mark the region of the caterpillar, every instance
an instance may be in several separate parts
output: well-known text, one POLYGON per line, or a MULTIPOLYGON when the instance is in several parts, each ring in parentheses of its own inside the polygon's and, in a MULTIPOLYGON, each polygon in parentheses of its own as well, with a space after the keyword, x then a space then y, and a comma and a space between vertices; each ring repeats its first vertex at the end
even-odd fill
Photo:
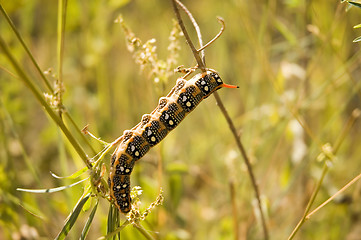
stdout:
POLYGON ((232 88, 237 88, 237 86, 230 85, 223 83, 217 72, 209 69, 207 72, 198 74, 188 80, 181 78, 178 79, 175 85, 166 97, 160 97, 158 106, 149 114, 143 115, 140 123, 131 129, 124 132, 120 143, 111 157, 110 171, 108 180, 110 189, 110 198, 113 199, 116 206, 122 213, 128 213, 131 208, 130 185, 130 177, 134 164, 148 152, 150 148, 154 146, 164 139, 169 132, 178 126, 181 121, 204 99, 211 95, 215 91, 223 87, 232 88))

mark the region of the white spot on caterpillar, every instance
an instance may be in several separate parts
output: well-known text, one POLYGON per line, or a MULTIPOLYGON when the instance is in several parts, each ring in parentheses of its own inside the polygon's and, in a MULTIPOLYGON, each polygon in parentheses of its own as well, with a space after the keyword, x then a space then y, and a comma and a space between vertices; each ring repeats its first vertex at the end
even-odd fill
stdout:
POLYGON ((133 154, 137 157, 139 156, 139 151, 137 151, 133 154))
POLYGON ((185 96, 183 96, 182 100, 183 102, 187 101, 187 97, 185 96))
POLYGON ((156 139, 153 135, 150 140, 153 142, 157 141, 156 140, 156 139))
POLYGON ((164 119, 165 117, 166 121, 169 117, 169 114, 165 113, 164 119))
POLYGON ((130 169, 126 169, 125 172, 128 173, 130 172, 130 169))
POLYGON ((209 87, 207 86, 205 86, 204 89, 205 91, 209 91, 209 87))
POLYGON ((124 167, 120 167, 120 171, 123 172, 124 171, 124 167))
POLYGON ((150 130, 148 130, 147 134, 149 137, 152 133, 152 131, 150 130))
POLYGON ((135 149, 135 146, 133 144, 131 147, 131 148, 132 153, 135 149))
POLYGON ((125 202, 123 205, 126 207, 127 205, 128 207, 128 203, 125 202))
POLYGON ((127 184, 123 184, 122 187, 125 188, 127 187, 127 184))
POLYGON ((205 85, 207 83, 203 80, 201 83, 201 85, 205 85))
POLYGON ((172 126, 174 123, 172 120, 169 120, 168 124, 172 126))
POLYGON ((118 185, 118 186, 115 187, 118 189, 122 188, 118 185))
POLYGON ((122 197, 125 198, 126 196, 125 192, 123 195, 122 193, 122 197))
POLYGON ((186 104, 187 107, 191 107, 191 103, 188 101, 186 104))

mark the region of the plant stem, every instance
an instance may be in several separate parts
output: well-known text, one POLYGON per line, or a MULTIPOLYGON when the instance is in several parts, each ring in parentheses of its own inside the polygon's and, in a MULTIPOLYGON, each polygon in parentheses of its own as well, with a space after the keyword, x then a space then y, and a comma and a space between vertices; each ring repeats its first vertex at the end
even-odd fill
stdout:
MULTIPOLYGON (((261 203, 259 189, 255 177, 253 173, 252 166, 249 160, 244 147, 240 140, 235 127, 232 120, 229 115, 220 98, 217 92, 215 92, 214 95, 218 105, 226 120, 235 138, 235 140, 240 151, 247 166, 247 168, 255 193, 260 213, 263 232, 265 240, 269 239, 267 228, 261 203)), ((184 11, 186 11, 187 15, 191 16, 189 10, 182 4, 177 0, 172 0, 174 10, 180 26, 188 44, 189 45, 201 71, 206 72, 205 64, 202 60, 198 52, 195 48, 188 34, 181 17, 178 9, 177 4, 181 5, 184 11)), ((201 34, 199 30, 198 24, 196 22, 193 17, 190 17, 192 22, 196 29, 201 48, 201 50, 203 46, 201 34)), ((224 21, 222 25, 224 28, 224 21)))
POLYGON ((259 210, 260 211, 261 221, 264 237, 265 240, 269 239, 268 231, 264 215, 260 198, 260 194, 257 182, 254 175, 251 163, 250 162, 245 149, 237 133, 237 131, 231 118, 230 117, 217 92, 213 93, 217 103, 217 104, 224 116, 235 139, 237 145, 246 164, 247 168, 255 193, 259 210))
POLYGON ((235 186, 234 182, 232 181, 230 181, 229 184, 231 197, 232 207, 233 218, 234 226, 234 239, 237 240, 240 238, 239 233, 239 228, 238 223, 239 225, 238 216, 238 211, 236 199, 235 186))
MULTIPOLYGON (((32 54, 26 45, 22 37, 18 31, 8 15, 0 3, 0 12, 1 12, 15 34, 18 40, 24 49, 34 66, 41 77, 41 78, 45 84, 46 87, 51 94, 54 94, 54 90, 50 83, 37 63, 32 54)), ((77 132, 90 149, 94 155, 95 154, 97 153, 86 137, 81 132, 81 131, 65 108, 66 107, 63 107, 64 109, 63 113, 70 121, 77 131, 77 132)))
MULTIPOLYGON (((316 187, 309 201, 302 217, 292 232, 288 239, 289 240, 293 239, 295 235, 301 227, 306 220, 308 220, 311 215, 317 210, 325 204, 322 205, 311 213, 309 214, 308 214, 323 182, 325 175, 326 175, 329 168, 329 164, 326 162, 332 160, 331 158, 330 160, 330 155, 325 153, 325 158, 327 158, 325 161, 321 177, 318 182, 316 187)), ((331 154, 336 155, 346 135, 351 129, 357 118, 359 118, 361 113, 359 109, 355 109, 352 113, 340 135, 336 141, 335 146, 332 150, 331 154)))
POLYGON ((144 237, 149 240, 155 240, 155 239, 146 229, 145 230, 143 226, 138 223, 132 225, 136 228, 136 229, 140 231, 141 235, 142 233, 144 237))
POLYGON ((78 142, 57 114, 53 110, 49 104, 45 100, 41 93, 32 82, 26 73, 22 70, 20 66, 11 53, 2 37, 0 37, 0 47, 3 51, 11 64, 14 68, 20 78, 24 83, 31 91, 39 102, 45 109, 45 110, 56 124, 57 124, 68 139, 78 154, 84 162, 89 169, 93 168, 86 154, 78 142))
MULTIPOLYGON (((172 0, 174 11, 178 20, 178 22, 180 26, 185 37, 187 43, 191 49, 192 52, 198 64, 198 66, 201 70, 202 72, 206 72, 205 66, 204 63, 199 55, 198 51, 197 50, 194 46, 185 27, 179 12, 177 5, 180 2, 177 0, 172 0)), ((192 20, 193 26, 194 24, 193 19, 195 22, 194 17, 192 20)), ((182 4, 183 7, 182 7, 184 10, 184 5, 182 4)), ((201 39, 201 37, 197 37, 200 39, 201 39)), ((201 46, 199 47, 202 47, 202 43, 201 46)))
POLYGON ((36 62, 33 56, 30 51, 27 47, 23 39, 8 15, 5 10, 2 6, 2 4, 0 4, 0 10, 6 20, 10 26, 12 30, 15 34, 20 43, 28 55, 31 61, 34 65, 44 82, 47 88, 52 92, 53 92, 53 89, 51 85, 47 79, 37 63, 36 62))

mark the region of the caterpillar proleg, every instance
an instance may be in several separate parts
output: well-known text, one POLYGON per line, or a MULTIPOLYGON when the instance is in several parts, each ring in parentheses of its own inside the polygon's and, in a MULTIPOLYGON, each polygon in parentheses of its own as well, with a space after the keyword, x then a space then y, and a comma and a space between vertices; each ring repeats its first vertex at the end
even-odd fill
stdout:
POLYGON ((111 198, 115 200, 115 204, 121 212, 125 213, 129 212, 131 208, 130 185, 130 176, 135 162, 144 156, 151 148, 164 139, 169 132, 178 126, 181 121, 204 99, 211 95, 215 91, 223 87, 232 88, 238 88, 236 86, 224 84, 217 72, 209 70, 205 73, 201 73, 196 75, 188 81, 184 79, 180 78, 167 96, 160 98, 158 106, 149 114, 143 115, 141 122, 132 129, 124 132, 122 140, 111 157, 111 162, 109 178, 110 194, 111 198))

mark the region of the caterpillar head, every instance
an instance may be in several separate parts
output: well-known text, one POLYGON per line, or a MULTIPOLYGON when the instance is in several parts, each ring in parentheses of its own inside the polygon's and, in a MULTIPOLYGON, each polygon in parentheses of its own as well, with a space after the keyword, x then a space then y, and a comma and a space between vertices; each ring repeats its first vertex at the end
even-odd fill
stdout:
POLYGON ((223 83, 223 82, 219 75, 214 71, 207 71, 205 75, 204 73, 204 76, 199 78, 195 83, 200 89, 203 93, 204 94, 204 98, 206 98, 214 92, 219 89, 223 87, 232 88, 238 88, 238 86, 231 85, 223 83))

